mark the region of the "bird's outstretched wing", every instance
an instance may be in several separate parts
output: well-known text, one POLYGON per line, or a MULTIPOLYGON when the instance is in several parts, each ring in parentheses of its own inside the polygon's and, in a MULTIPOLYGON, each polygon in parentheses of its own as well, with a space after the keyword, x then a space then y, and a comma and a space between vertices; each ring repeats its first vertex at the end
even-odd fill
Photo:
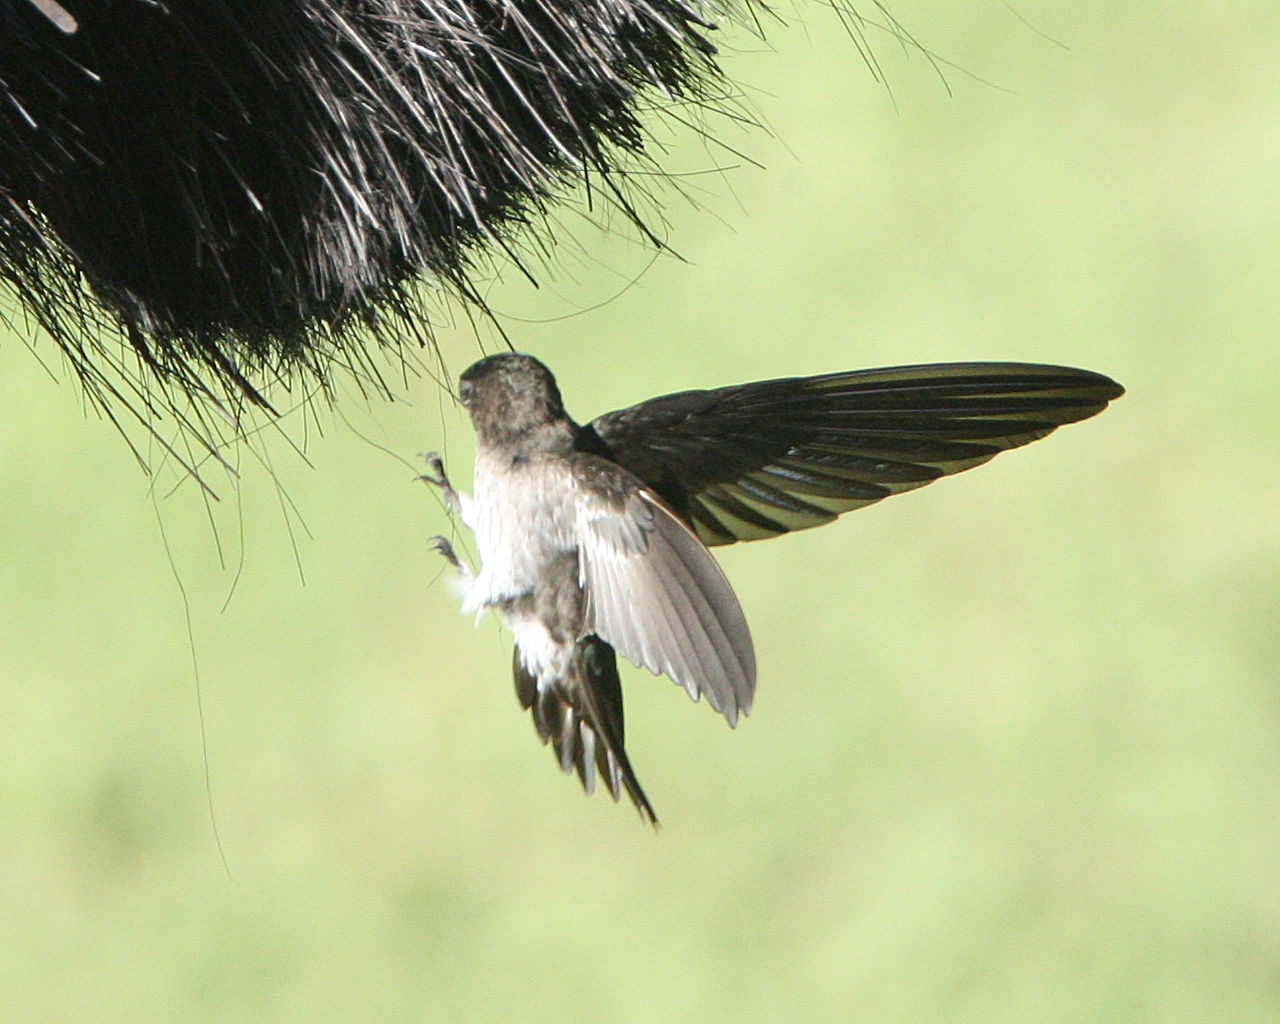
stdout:
POLYGON ((585 631, 599 635, 632 663, 673 679, 696 700, 705 693, 710 704, 733 726, 740 712, 749 712, 756 676, 754 651, 744 614, 724 574, 701 541, 653 493, 628 477, 624 480, 617 467, 595 456, 579 453, 573 461, 580 577, 585 591, 585 631))
POLYGON ((618 462, 656 492, 709 545, 762 538, 827 523, 840 514, 983 463, 1000 452, 1043 438, 1060 425, 1092 417, 1124 391, 1108 377, 1080 369, 1021 363, 958 363, 899 367, 776 380, 663 396, 599 417, 585 427, 582 446, 618 462))

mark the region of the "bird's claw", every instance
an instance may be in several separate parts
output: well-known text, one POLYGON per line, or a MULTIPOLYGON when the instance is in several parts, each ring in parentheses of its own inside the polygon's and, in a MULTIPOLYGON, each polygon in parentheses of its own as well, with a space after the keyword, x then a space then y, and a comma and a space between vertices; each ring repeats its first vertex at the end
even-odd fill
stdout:
POLYGON ((434 451, 420 453, 419 457, 427 463, 427 471, 416 478, 447 490, 451 488, 444 468, 442 459, 439 453, 434 451))
POLYGON ((460 570, 464 568, 456 554, 450 541, 442 535, 435 535, 428 540, 429 546, 443 556, 451 565, 460 570))
POLYGON ((452 486, 446 474, 441 456, 436 452, 424 452, 419 456, 427 462, 427 472, 419 475, 418 479, 440 488, 446 509, 451 513, 461 513, 461 503, 457 493, 452 486))

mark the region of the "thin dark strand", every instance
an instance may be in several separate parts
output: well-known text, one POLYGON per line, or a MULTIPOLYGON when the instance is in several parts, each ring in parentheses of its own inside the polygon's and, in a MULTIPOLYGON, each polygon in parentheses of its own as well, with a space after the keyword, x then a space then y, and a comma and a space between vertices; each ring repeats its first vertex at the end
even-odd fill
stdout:
POLYGON ((388 446, 374 440, 354 425, 339 406, 334 405, 334 409, 348 430, 365 443, 376 450, 390 457, 408 469, 416 471, 417 467, 397 451, 388 446))
POLYGON ((215 808, 212 784, 206 720, 203 702, 202 685, 189 597, 177 567, 154 492, 150 492, 150 497, 162 543, 170 569, 181 600, 192 668, 194 690, 200 737, 204 788, 210 825, 220 863, 229 881, 239 885, 230 868, 220 834, 215 808))
POLYGON ((235 594, 246 565, 247 557, 247 551, 246 530, 244 516, 244 502, 242 493, 237 488, 236 495, 237 557, 234 571, 223 602, 219 610, 219 614, 225 614, 235 594))
POLYGON ((300 511, 277 476, 271 461, 270 453, 264 449, 260 452, 251 449, 255 458, 267 472, 273 483, 281 513, 281 517, 286 529, 300 583, 305 586, 306 582, 298 540, 294 527, 294 519, 298 525, 309 540, 315 540, 300 511))
POLYGON ((1003 5, 1016 19, 1031 31, 1041 38, 1065 51, 1070 52, 1072 48, 1060 40, 1050 35, 1035 25, 1024 16, 1013 6, 1007 2, 1003 5))
POLYGON ((653 252, 643 267, 612 294, 596 303, 575 310, 569 313, 539 318, 526 318, 518 317, 513 314, 503 314, 504 318, 519 323, 534 324, 546 324, 566 321, 602 308, 614 302, 633 288, 650 270, 662 254, 658 252, 653 252))

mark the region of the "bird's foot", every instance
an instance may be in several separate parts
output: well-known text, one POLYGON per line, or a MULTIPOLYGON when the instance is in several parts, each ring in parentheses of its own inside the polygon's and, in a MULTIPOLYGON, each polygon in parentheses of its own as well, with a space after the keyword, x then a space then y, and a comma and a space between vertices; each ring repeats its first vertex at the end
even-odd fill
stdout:
POLYGON ((464 573, 468 571, 456 554, 450 541, 441 535, 436 535, 429 539, 429 546, 440 554, 455 568, 464 573))
POLYGON ((443 488, 450 488, 450 484, 444 469, 442 458, 438 451, 420 452, 418 456, 426 462, 427 472, 420 474, 416 479, 424 481, 443 488))
POLYGON ((452 513, 459 513, 461 506, 457 493, 452 486, 446 474, 441 456, 438 452, 425 452, 420 454, 427 464, 427 471, 415 478, 440 488, 447 509, 452 513))

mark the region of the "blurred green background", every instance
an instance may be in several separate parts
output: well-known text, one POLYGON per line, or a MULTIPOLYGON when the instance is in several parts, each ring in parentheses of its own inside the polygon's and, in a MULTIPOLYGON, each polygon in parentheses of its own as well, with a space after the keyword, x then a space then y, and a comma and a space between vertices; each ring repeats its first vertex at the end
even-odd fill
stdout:
MULTIPOLYGON (((892 12, 950 67, 871 34, 888 88, 876 85, 831 11, 806 3, 760 43, 728 31, 726 65, 772 134, 712 126, 763 168, 674 136, 664 161, 697 203, 667 193, 669 234, 684 262, 580 230, 538 294, 512 283, 491 292, 513 342, 549 361, 579 418, 669 390, 833 369, 957 358, 1075 363, 1114 375, 1130 393, 1104 415, 970 473, 804 534, 722 552, 756 635, 761 678, 755 713, 734 732, 663 679, 627 673, 629 747, 663 829, 562 777, 511 693, 508 637, 462 617, 426 539, 450 524, 402 457, 441 447, 459 482, 469 479, 470 429, 429 379, 413 380, 392 406, 339 384, 339 412, 289 417, 309 467, 277 436, 258 439, 210 520, 191 487, 161 472, 155 496, 112 427, 77 403, 77 389, 44 340, 27 352, 19 331, 0 346, 0 492, 7 530, 0 556, 0 1019, 16 1021, 774 1021, 1183 1022, 1280 1020, 1280 218, 1280 6, 1264 3, 896 3, 892 12), (189 606, 203 717, 183 610, 189 606)), ((480 352, 463 318, 439 337, 451 376, 480 352)))

